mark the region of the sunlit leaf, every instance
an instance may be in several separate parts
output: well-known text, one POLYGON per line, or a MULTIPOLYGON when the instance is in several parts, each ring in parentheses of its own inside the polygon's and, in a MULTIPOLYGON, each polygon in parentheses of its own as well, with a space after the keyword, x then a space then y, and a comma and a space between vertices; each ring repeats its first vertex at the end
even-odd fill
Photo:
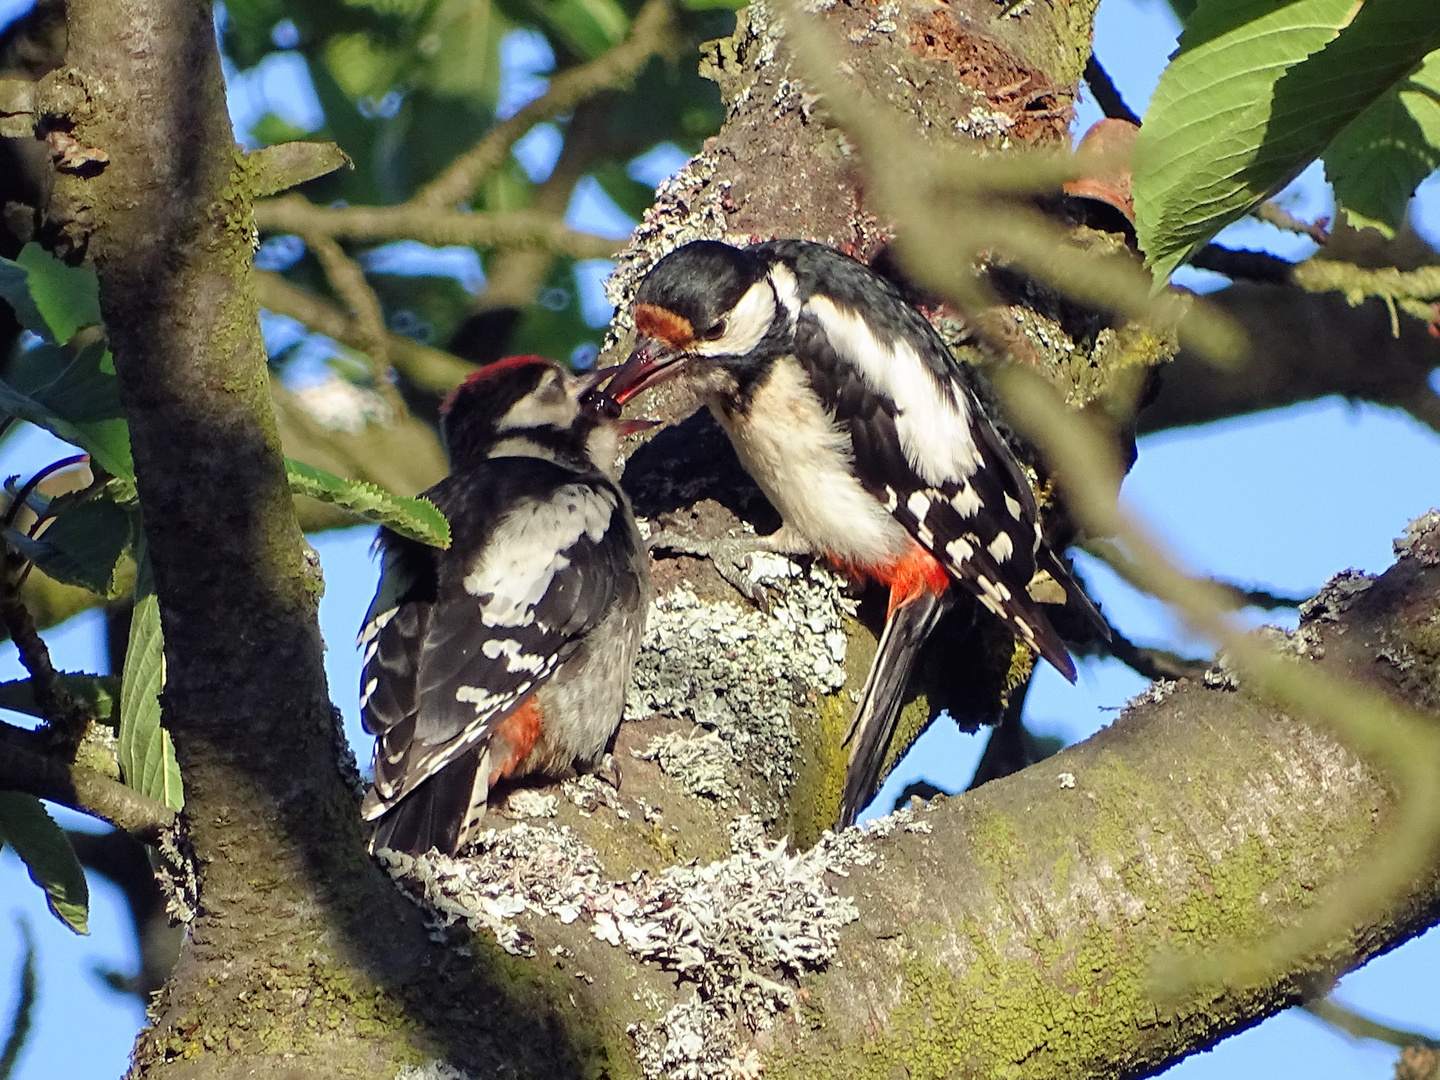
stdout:
POLYGON ((306 496, 344 508, 362 519, 386 526, 401 535, 440 548, 448 547, 451 539, 448 521, 435 505, 424 498, 396 496, 368 483, 345 479, 292 459, 285 459, 292 493, 306 496))
POLYGON ((184 801, 182 780, 169 733, 162 727, 159 694, 164 685, 165 671, 163 640, 158 603, 153 591, 144 590, 134 605, 123 670, 120 705, 121 709, 117 754, 123 778, 127 785, 177 811, 183 809, 184 801))
POLYGON ((45 891, 50 910, 77 934, 88 934, 88 888, 83 870, 67 837, 50 816, 39 799, 24 792, 0 791, 0 841, 10 846, 25 864, 32 880, 45 891))
POLYGON ((101 323, 98 283, 94 271, 87 266, 72 267, 56 258, 35 242, 25 244, 15 261, 27 271, 31 295, 50 332, 49 339, 58 343, 65 343, 82 327, 101 323))
POLYGON ((1410 199, 1419 183, 1440 167, 1440 52, 1431 52, 1419 70, 1393 88, 1341 132, 1325 153, 1326 176, 1334 186, 1337 202, 1354 228, 1374 227, 1390 238, 1402 221, 1410 199))
POLYGON ((1362 112, 1402 80, 1421 59, 1440 45, 1440 7, 1431 0, 1374 0, 1358 8, 1354 0, 1201 0, 1189 19, 1176 54, 1160 79, 1135 147, 1135 201, 1138 239, 1159 281, 1213 235, 1292 179, 1362 112))

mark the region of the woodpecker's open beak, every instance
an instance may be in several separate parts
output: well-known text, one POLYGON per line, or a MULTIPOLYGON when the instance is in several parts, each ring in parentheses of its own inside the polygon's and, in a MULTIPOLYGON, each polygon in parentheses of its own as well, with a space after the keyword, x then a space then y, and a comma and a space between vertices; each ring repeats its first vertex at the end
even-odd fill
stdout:
POLYGON ((597 422, 610 424, 617 427, 622 435, 631 435, 658 425, 657 421, 642 419, 621 420, 622 405, 609 391, 601 389, 601 384, 624 369, 618 365, 594 371, 581 380, 579 402, 581 409, 594 417, 597 422))
POLYGON ((606 393, 622 406, 641 391, 662 381, 680 371, 685 355, 667 343, 655 338, 643 336, 638 339, 626 363, 622 365, 607 386, 606 393))

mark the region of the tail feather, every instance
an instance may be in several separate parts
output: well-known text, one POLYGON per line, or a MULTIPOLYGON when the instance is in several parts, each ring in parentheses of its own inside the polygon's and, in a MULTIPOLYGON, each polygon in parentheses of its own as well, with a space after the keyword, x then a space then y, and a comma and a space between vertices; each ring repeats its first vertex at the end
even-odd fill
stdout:
POLYGON ((484 812, 487 794, 490 753, 482 748, 474 748, 419 785, 380 816, 370 842, 370 851, 386 848, 417 855, 434 848, 443 854, 454 855, 467 843, 484 812))
POLYGON ((1103 641, 1111 641, 1112 632, 1108 622, 1090 598, 1063 558, 1046 545, 1042 545, 1037 558, 1038 568, 1047 571, 1065 591, 1068 604, 1081 612, 1103 641))
POLYGON ((861 699, 845 741, 851 748, 840 808, 839 825, 849 826, 879 790, 885 754, 897 723, 905 691, 922 645, 955 600, 949 591, 939 594, 926 590, 893 610, 888 618, 862 692, 861 699))

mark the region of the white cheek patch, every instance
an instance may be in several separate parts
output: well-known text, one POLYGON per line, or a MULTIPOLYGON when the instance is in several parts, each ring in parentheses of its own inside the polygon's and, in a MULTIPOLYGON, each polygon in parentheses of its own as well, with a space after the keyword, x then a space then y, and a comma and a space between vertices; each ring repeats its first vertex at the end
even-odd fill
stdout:
POLYGON ((917 473, 932 486, 967 478, 980 467, 981 457, 970 429, 969 405, 962 390, 947 380, 937 378, 910 344, 902 339, 882 345, 859 314, 839 306, 825 296, 816 295, 807 301, 804 309, 818 321, 833 348, 853 362, 873 388, 891 398, 897 405, 896 427, 905 456, 917 473))
POLYGON ((776 305, 775 292, 768 280, 761 280, 750 287, 727 316, 725 333, 715 340, 697 339, 690 349, 693 354, 705 356, 742 356, 751 352, 766 334, 774 319, 776 305))
POLYGON ((465 591, 481 599, 481 620, 485 626, 528 626, 535 621, 535 607, 547 592, 556 573, 571 564, 565 553, 583 536, 598 544, 616 511, 616 497, 608 490, 573 484, 559 487, 550 499, 523 501, 500 522, 470 573, 464 580, 465 591))
POLYGON ((498 431, 505 431, 549 426, 564 429, 570 426, 578 412, 576 395, 543 383, 540 388, 517 401, 500 420, 497 426, 498 431))

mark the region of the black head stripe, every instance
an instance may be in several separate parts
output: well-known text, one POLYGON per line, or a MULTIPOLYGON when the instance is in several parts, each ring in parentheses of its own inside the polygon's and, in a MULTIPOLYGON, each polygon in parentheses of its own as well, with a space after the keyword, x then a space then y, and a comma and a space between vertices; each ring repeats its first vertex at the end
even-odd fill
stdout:
POLYGON ((715 241, 696 241, 678 248, 662 258, 643 280, 636 294, 636 303, 653 305, 687 319, 698 336, 736 305, 748 289, 765 275, 769 265, 750 252, 715 241))

